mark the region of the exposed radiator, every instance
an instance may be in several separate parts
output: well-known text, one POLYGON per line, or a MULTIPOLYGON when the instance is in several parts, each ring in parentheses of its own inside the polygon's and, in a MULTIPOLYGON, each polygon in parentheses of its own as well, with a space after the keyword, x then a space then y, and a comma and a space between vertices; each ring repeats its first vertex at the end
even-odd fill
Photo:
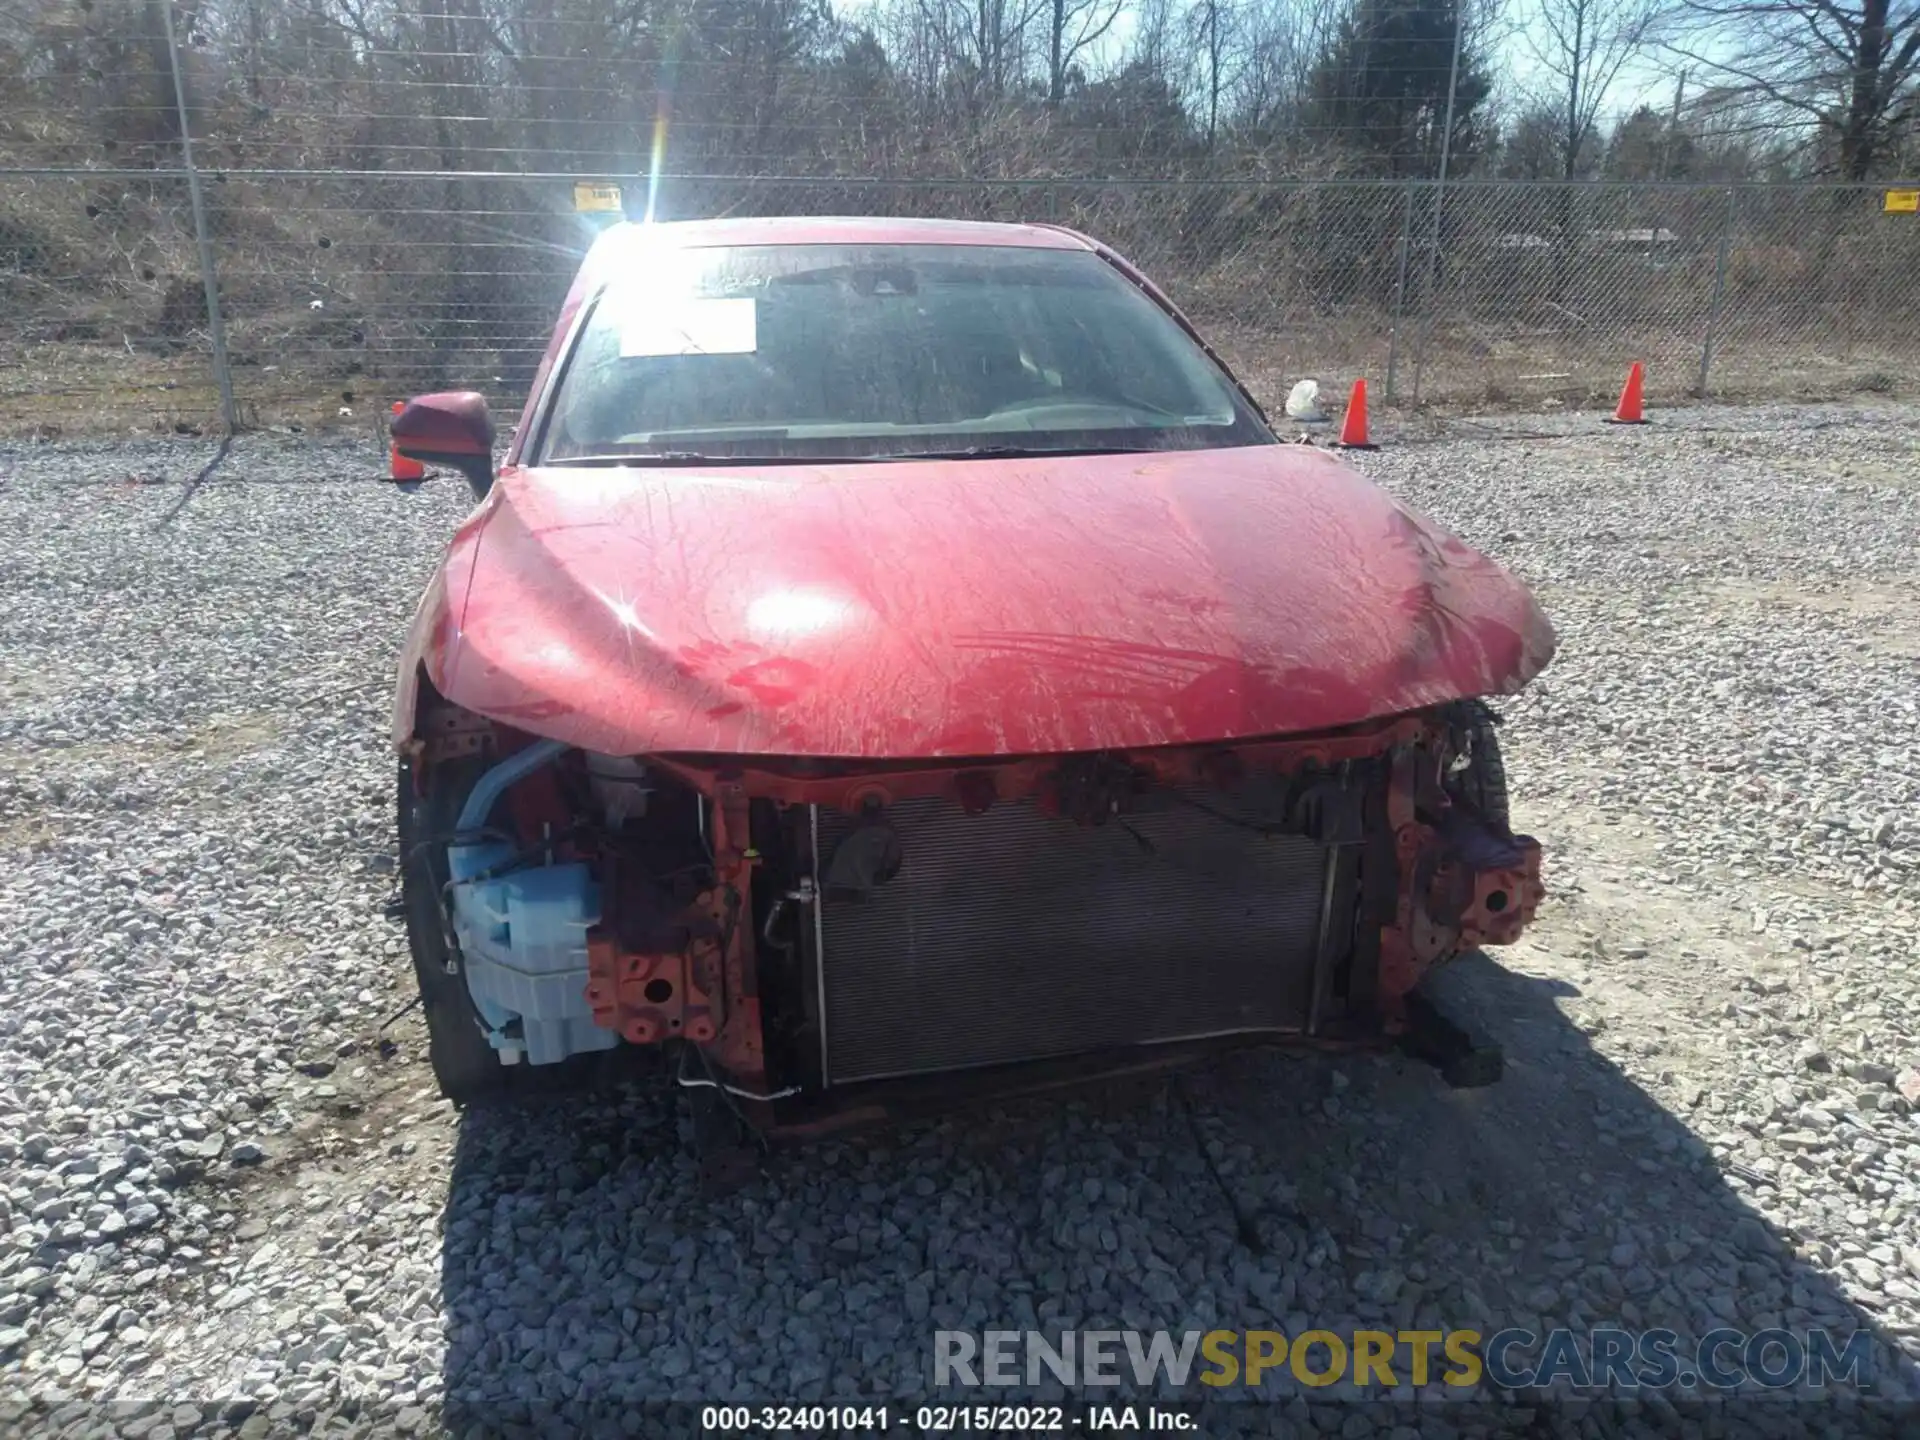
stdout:
MULTIPOLYGON (((1269 824, 1279 816, 1280 783, 1253 779, 1234 790, 1153 791, 1122 817, 1093 829, 1041 814, 1030 800, 1000 803, 976 817, 947 800, 901 801, 885 813, 901 839, 904 859, 896 878, 862 900, 826 898, 821 912, 825 1070, 832 1083, 930 1072, 1237 1031, 1304 1028, 1326 873, 1324 848, 1302 837, 1263 835, 1219 817, 1226 814, 1269 824)), ((820 853, 827 858, 856 822, 840 812, 818 813, 820 853)))

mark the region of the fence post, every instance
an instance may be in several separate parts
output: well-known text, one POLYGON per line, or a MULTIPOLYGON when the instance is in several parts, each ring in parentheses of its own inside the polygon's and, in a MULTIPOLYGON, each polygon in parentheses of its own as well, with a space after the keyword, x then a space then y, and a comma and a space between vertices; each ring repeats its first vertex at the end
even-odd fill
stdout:
POLYGON ((1384 386, 1384 399, 1391 404, 1395 399, 1399 332, 1403 315, 1413 210, 1413 187, 1409 184, 1402 189, 1403 210, 1401 231, 1397 249, 1396 276, 1393 295, 1388 354, 1384 386))
POLYGON ((1425 360, 1438 309, 1439 260, 1441 243, 1442 210, 1445 194, 1443 183, 1432 188, 1432 214, 1430 232, 1426 243, 1427 251, 1416 331, 1412 403, 1418 407, 1422 396, 1425 360))
POLYGON ((1714 350, 1716 329, 1722 304, 1731 244, 1736 222, 1737 188, 1730 186, 1727 191, 1727 200, 1706 322, 1697 391, 1698 398, 1707 397, 1710 369, 1714 350))
POLYGON ((221 403, 222 419, 229 437, 238 431, 238 420, 219 297, 218 278, 198 172, 194 161, 187 96, 173 22, 173 0, 160 1, 180 133, 183 162, 186 174, 209 325, 213 367, 221 403))

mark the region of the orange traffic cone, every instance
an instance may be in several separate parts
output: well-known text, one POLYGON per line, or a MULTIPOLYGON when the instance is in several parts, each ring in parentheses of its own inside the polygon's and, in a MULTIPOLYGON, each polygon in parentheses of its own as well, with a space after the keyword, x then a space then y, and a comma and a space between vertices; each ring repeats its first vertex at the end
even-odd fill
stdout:
POLYGON ((1354 383, 1343 420, 1340 436, 1337 443, 1339 448, 1371 450, 1379 448, 1370 442, 1368 436, 1367 393, 1365 378, 1357 378, 1354 383))
POLYGON ((1644 370, 1641 362, 1635 360, 1630 367, 1615 413, 1606 423, 1627 424, 1644 424, 1643 405, 1644 370))
MULTIPOLYGON (((418 481, 424 479, 427 469, 422 463, 402 455, 396 445, 391 447, 390 458, 391 479, 396 482, 418 481)), ((391 414, 397 417, 405 408, 403 403, 395 401, 391 406, 391 414)))

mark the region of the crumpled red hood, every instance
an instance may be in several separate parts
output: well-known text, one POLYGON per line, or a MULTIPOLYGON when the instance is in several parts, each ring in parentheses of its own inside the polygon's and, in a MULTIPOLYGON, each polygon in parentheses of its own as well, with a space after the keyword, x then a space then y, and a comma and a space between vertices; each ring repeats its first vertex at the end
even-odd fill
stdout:
POLYGON ((1552 628, 1526 590, 1505 570, 1328 456, 1304 447, 1278 446, 1156 454, 722 470, 509 469, 457 538, 417 621, 412 649, 444 696, 472 710, 593 750, 891 758, 1039 753, 1180 744, 1331 728, 1462 697, 1514 692, 1546 664, 1555 646, 1552 628))

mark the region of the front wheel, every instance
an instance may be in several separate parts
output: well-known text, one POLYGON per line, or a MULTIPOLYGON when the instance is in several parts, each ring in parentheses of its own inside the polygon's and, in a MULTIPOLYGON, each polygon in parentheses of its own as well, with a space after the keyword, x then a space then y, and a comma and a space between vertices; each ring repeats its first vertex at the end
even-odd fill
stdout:
POLYGON ((404 760, 399 769, 398 806, 402 898, 410 948, 428 1030, 430 1063, 442 1095, 462 1107, 502 1097, 513 1077, 488 1041, 463 976, 449 966, 453 958, 442 896, 449 879, 446 838, 455 830, 462 802, 480 770, 476 763, 457 761, 435 766, 426 775, 423 794, 416 786, 414 764, 404 760))
POLYGON ((1448 772, 1446 784, 1451 795, 1469 805, 1489 825, 1499 832, 1510 832, 1509 796, 1504 765, 1492 711, 1482 701, 1464 701, 1451 708, 1449 719, 1462 746, 1457 752, 1466 762, 1448 772))

